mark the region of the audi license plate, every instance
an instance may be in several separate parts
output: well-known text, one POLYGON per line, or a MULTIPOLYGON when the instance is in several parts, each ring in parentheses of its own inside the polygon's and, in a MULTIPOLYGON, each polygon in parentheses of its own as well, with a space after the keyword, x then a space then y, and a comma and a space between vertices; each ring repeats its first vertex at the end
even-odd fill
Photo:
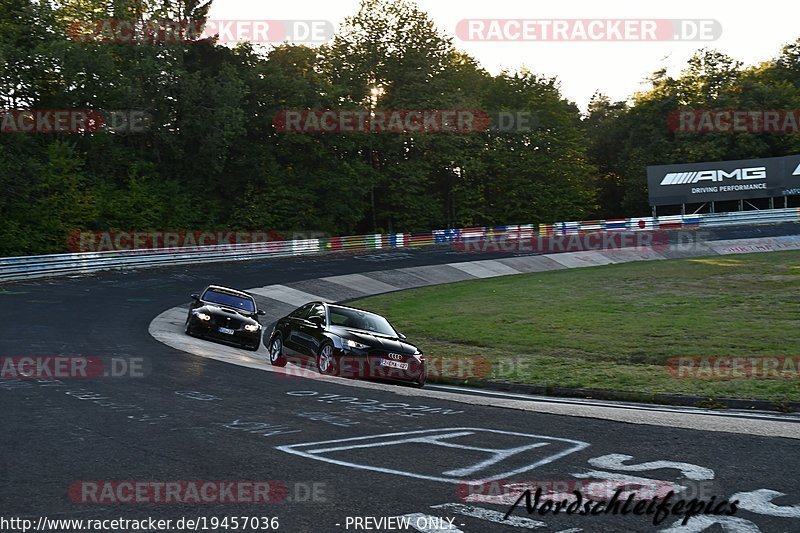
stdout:
POLYGON ((408 363, 404 363, 396 361, 384 359, 380 359, 380 366, 384 366, 403 370, 407 370, 409 366, 408 363))

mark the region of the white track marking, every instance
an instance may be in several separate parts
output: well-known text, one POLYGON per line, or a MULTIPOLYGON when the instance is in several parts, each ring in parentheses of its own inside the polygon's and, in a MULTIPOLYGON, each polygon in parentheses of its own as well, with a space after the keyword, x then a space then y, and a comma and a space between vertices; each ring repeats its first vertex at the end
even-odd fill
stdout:
POLYGON ((377 294, 399 290, 399 288, 381 281, 374 279, 362 274, 352 274, 348 275, 343 275, 321 278, 322 280, 337 284, 367 294, 377 294))
POLYGON ((496 260, 486 260, 481 261, 454 263, 449 263, 448 265, 478 278, 486 278, 507 275, 519 274, 519 271, 496 260))
MULTIPOLYGON (((632 485, 638 486, 641 488, 633 489, 627 489, 622 494, 621 499, 625 498, 631 493, 645 493, 651 498, 655 496, 664 497, 668 491, 668 488, 678 494, 684 492, 688 487, 672 482, 654 479, 601 471, 590 471, 585 473, 574 473, 571 475, 579 479, 602 480, 612 481, 615 488, 625 488, 632 485)), ((586 492, 590 494, 605 491, 609 491, 607 483, 600 482, 598 483, 589 483, 586 488, 586 492)), ((552 497, 553 499, 559 498, 570 497, 570 494, 559 494, 552 497)))
POLYGON ((670 468, 680 470, 686 478, 694 480, 710 480, 715 478, 714 470, 688 463, 668 461, 654 461, 632 465, 624 465, 623 462, 633 459, 633 456, 621 454, 610 454, 588 460, 593 467, 622 471, 638 472, 642 471, 664 469, 670 468))
POLYGON ((396 272, 413 276, 420 279, 422 283, 417 286, 432 285, 436 285, 466 280, 473 280, 477 278, 459 269, 450 266, 446 264, 434 265, 411 267, 397 269, 396 272))
POLYGON ((505 513, 479 507, 469 506, 456 503, 448 503, 446 504, 432 506, 431 509, 442 510, 457 513, 462 515, 505 525, 513 526, 532 529, 548 527, 546 523, 539 521, 521 517, 512 516, 504 520, 505 513))
POLYGON ((761 533, 761 530, 754 523, 742 518, 717 516, 699 515, 691 518, 686 525, 682 525, 682 520, 676 521, 673 526, 659 531, 662 533, 700 533, 715 525, 719 525, 724 533, 761 533))
MULTIPOLYGON (((491 452, 493 456, 486 460, 475 464, 473 466, 464 468, 451 470, 444 472, 445 475, 462 476, 473 474, 488 467, 498 463, 512 456, 525 451, 549 445, 551 443, 536 443, 532 444, 503 450, 498 450, 491 452)), ((460 448, 462 446, 452 446, 460 448)), ((471 449, 467 447, 463 449, 471 449)))
POLYGON ((800 518, 800 504, 796 504, 788 506, 779 506, 772 503, 772 500, 778 498, 786 496, 787 494, 767 489, 759 489, 754 491, 737 493, 730 497, 729 501, 739 500, 739 506, 740 508, 754 513, 776 517, 793 518, 800 518))
POLYGON ((737 239, 727 240, 707 241, 705 244, 715 252, 720 255, 778 251, 786 248, 781 242, 777 241, 773 238, 753 238, 749 239, 737 239))
POLYGON ((308 450, 308 453, 317 454, 351 450, 364 448, 388 446, 396 444, 402 444, 423 443, 441 445, 440 440, 447 438, 455 438, 463 436, 473 435, 473 432, 456 432, 452 433, 447 433, 436 435, 413 438, 407 438, 390 441, 382 441, 370 443, 347 446, 342 446, 326 448, 321 448, 308 450))
POLYGON ((296 306, 300 306, 313 301, 319 301, 330 302, 332 300, 283 285, 272 285, 248 290, 248 292, 296 306))
POLYGON ((697 415, 708 415, 718 417, 725 417, 767 419, 783 421, 800 420, 797 415, 784 413, 746 412, 733 410, 730 412, 692 407, 674 408, 652 404, 642 404, 628 403, 621 401, 606 401, 591 399, 541 396, 533 394, 513 393, 491 390, 483 390, 474 388, 436 384, 428 384, 425 388, 447 391, 456 391, 481 396, 526 399, 533 401, 539 401, 572 405, 601 406, 619 409, 628 409, 640 411, 651 411, 697 415))
MULTIPOLYGON (((503 472, 490 472, 491 475, 481 475, 479 480, 488 481, 508 478, 517 474, 529 471, 586 448, 590 445, 585 442, 546 436, 480 428, 443 428, 437 429, 393 433, 280 446, 275 448, 291 454, 346 467, 449 483, 461 483, 474 480, 464 479, 463 476, 484 470, 501 461, 508 459, 544 445, 562 444, 569 446, 544 456, 528 458, 534 462, 503 472), (522 437, 539 441, 524 446, 507 449, 496 449, 480 448, 480 451, 492 454, 490 458, 467 467, 463 467, 443 472, 443 476, 435 476, 423 473, 355 463, 323 456, 324 453, 340 452, 355 449, 378 448, 408 444, 429 444, 435 446, 441 446, 444 439, 487 433, 493 435, 508 435, 522 437), (442 477, 456 475, 461 477, 442 477)), ((458 447, 475 450, 479 448, 472 446, 463 446, 458 443, 444 443, 451 447, 458 447)), ((458 460, 458 456, 454 454, 454 459, 458 460)))
POLYGON ((585 252, 572 252, 552 254, 547 254, 543 256, 567 268, 573 268, 608 265, 614 263, 613 260, 595 251, 587 251, 585 252))

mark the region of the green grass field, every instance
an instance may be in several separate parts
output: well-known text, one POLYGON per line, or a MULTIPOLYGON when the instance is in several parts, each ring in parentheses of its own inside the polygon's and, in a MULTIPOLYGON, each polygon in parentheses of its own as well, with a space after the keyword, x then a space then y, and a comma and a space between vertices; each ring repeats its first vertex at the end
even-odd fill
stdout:
POLYGON ((707 356, 800 355, 800 251, 791 251, 706 258, 642 262, 518 275, 415 289, 359 300, 352 305, 381 313, 432 357, 485 357, 493 363, 490 379, 559 387, 571 387, 642 393, 670 393, 700 395, 709 398, 749 398, 782 402, 800 400, 800 380, 783 378, 705 379, 673 377, 665 368, 666 359, 678 356, 707 356))

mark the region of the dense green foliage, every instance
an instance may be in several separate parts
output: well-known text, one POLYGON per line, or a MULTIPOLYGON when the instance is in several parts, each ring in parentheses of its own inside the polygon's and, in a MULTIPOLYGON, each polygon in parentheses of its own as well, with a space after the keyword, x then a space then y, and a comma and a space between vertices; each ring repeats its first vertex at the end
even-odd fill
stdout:
POLYGON ((596 95, 590 103, 585 123, 590 141, 588 154, 590 161, 600 170, 599 191, 600 217, 621 216, 644 212, 648 203, 645 170, 648 165, 770 157, 800 153, 800 133, 684 133, 672 131, 667 125, 670 113, 680 109, 713 110, 800 110, 800 39, 784 47, 777 58, 749 68, 721 53, 706 49, 698 51, 678 78, 669 77, 661 70, 651 76, 652 89, 634 96, 630 103, 622 102, 613 103, 601 95, 596 95))
POLYGON ((69 37, 74 22, 92 19, 189 19, 203 24, 211 2, 193 0, 0 0, 0 109, 144 110, 153 118, 145 132, 76 134, 0 133, 0 256, 64 251, 70 230, 172 230, 191 229, 310 230, 342 234, 514 223, 533 223, 645 212, 644 165, 676 160, 773 155, 797 150, 797 136, 757 135, 674 135, 665 127, 666 113, 681 106, 798 108, 800 101, 800 43, 786 48, 776 60, 748 70, 716 52, 701 51, 678 80, 655 75, 652 90, 626 103, 612 103, 598 95, 586 117, 561 95, 557 81, 527 71, 490 75, 434 26, 427 15, 405 0, 364 0, 360 9, 325 46, 279 45, 268 50, 247 43, 231 47, 209 40, 190 43, 132 43, 82 42, 69 37), (272 123, 276 112, 288 109, 470 109, 528 111, 538 115, 538 128, 528 132, 486 132, 466 134, 303 134, 277 132, 272 123))

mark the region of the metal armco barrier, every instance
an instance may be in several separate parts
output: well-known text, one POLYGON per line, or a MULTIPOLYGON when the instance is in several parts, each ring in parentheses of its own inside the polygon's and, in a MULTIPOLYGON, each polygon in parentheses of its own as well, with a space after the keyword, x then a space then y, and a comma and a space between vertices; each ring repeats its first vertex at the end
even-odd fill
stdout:
POLYGON ((637 217, 625 219, 559 222, 553 224, 480 227, 440 230, 424 233, 400 233, 337 237, 181 248, 141 249, 1 258, 0 263, 0 282, 60 275, 82 275, 106 270, 129 269, 175 265, 247 260, 354 251, 372 251, 378 249, 393 249, 448 244, 475 237, 526 238, 536 235, 565 235, 593 231, 645 231, 689 228, 763 224, 800 221, 800 208, 653 217, 637 217))

